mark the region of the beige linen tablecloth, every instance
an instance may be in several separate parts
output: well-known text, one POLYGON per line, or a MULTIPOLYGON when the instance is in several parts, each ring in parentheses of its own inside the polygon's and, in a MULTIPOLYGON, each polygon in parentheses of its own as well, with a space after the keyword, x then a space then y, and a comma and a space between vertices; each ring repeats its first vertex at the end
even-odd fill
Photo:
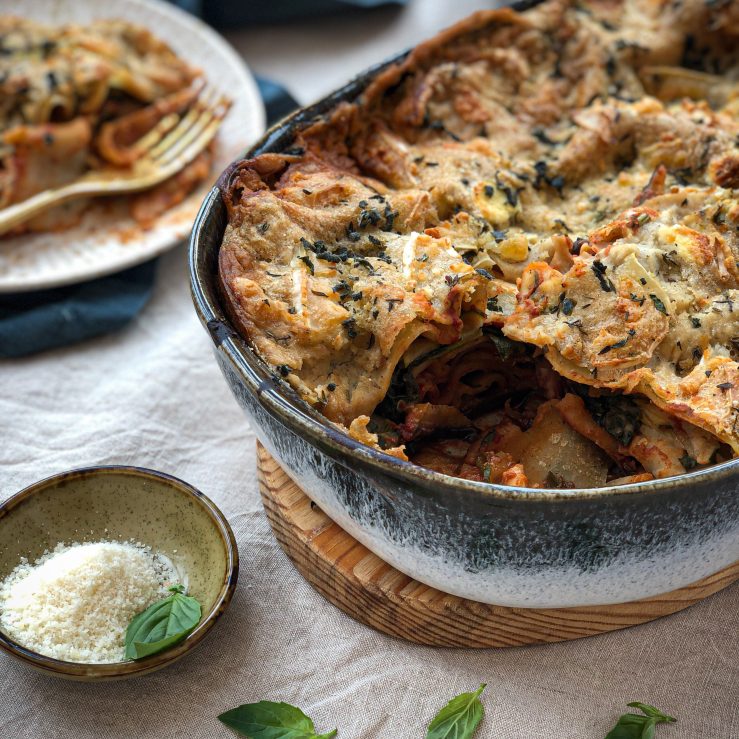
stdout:
MULTIPOLYGON (((154 298, 142 315, 120 334, 28 359, 0 364, 0 499, 43 477, 76 466, 112 463, 143 465, 174 474, 200 488, 220 506, 233 526, 242 559, 239 585, 228 613, 198 650, 169 669, 130 682, 102 685, 68 683, 42 676, 0 654, 0 738, 7 739, 62 737, 72 739, 204 737, 232 737, 215 716, 241 703, 267 699, 295 703, 313 717, 320 732, 339 727, 339 739, 423 739, 427 722, 450 697, 486 682, 486 716, 477 735, 481 739, 602 739, 630 700, 649 702, 679 718, 678 725, 658 727, 657 739, 739 739, 739 586, 733 587, 680 614, 622 632, 563 644, 494 651, 456 651, 413 646, 375 632, 337 611, 303 581, 273 539, 256 491, 254 435, 223 381, 189 300, 184 247, 162 258, 154 298)), ((362 67, 425 36, 472 9, 475 2, 435 0, 374 16, 359 27, 349 19, 233 35, 232 39, 256 69, 289 84, 303 102, 325 92, 362 67)))

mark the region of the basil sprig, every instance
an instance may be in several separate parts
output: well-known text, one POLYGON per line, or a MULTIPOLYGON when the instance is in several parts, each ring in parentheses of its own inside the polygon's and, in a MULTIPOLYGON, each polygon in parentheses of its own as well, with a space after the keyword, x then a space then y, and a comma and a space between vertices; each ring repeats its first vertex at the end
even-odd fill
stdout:
POLYGON ((605 739, 654 739, 657 725, 661 723, 675 723, 677 719, 663 713, 653 706, 639 702, 632 702, 627 704, 630 707, 638 708, 644 715, 629 713, 622 715, 615 726, 608 734, 605 739))
MULTIPOLYGON (((336 729, 325 734, 316 734, 313 721, 298 708, 283 702, 261 701, 257 703, 243 705, 217 716, 223 723, 249 739, 330 739, 338 733, 336 729)), ((460 694, 453 698, 441 709, 428 726, 426 739, 471 739, 484 715, 484 708, 479 698, 487 686, 481 684, 477 691, 460 694)), ((632 702, 626 705, 640 709, 644 715, 632 713, 624 714, 605 739, 654 739, 657 724, 674 723, 677 719, 663 713, 653 706, 639 702, 632 702)))
POLYGON ((169 589, 172 595, 153 604, 144 611, 134 617, 128 627, 125 638, 125 658, 130 659, 140 659, 162 651, 176 645, 191 633, 201 620, 201 605, 196 599, 183 594, 184 586, 178 585, 169 589))
POLYGON ((479 699, 487 684, 482 684, 477 691, 470 693, 463 693, 453 698, 442 708, 429 725, 426 739, 470 739, 484 715, 484 708, 479 699))
POLYGON ((329 739, 337 734, 336 729, 321 735, 316 734, 313 721, 298 708, 287 703, 281 702, 259 701, 261 702, 243 705, 218 715, 219 720, 242 735, 254 739, 329 739))

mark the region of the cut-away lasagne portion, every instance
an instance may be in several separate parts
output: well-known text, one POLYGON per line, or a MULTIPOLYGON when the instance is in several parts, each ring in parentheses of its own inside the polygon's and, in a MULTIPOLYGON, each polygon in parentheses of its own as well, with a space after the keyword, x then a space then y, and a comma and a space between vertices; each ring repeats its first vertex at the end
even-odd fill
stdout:
POLYGON ((739 87, 739 3, 550 0, 523 14, 505 10, 479 13, 412 51, 406 59, 381 72, 355 103, 344 103, 300 130, 289 150, 238 163, 220 181, 230 218, 220 253, 220 274, 226 302, 236 323, 262 357, 310 403, 363 442, 450 475, 508 485, 569 488, 662 478, 729 458, 739 451, 739 282, 739 87))
MULTIPOLYGON (((143 154, 135 143, 170 114, 179 114, 188 109, 196 97, 199 72, 180 59, 168 46, 142 27, 118 20, 98 21, 86 26, 72 25, 49 27, 24 18, 0 16, 0 208, 22 201, 35 193, 71 182, 87 171, 105 168, 127 168, 143 154)), ((211 155, 207 151, 176 176, 148 193, 130 198, 130 210, 135 219, 146 227, 162 212, 183 199, 208 173, 211 155)), ((75 223, 86 203, 78 201, 49 211, 24 224, 23 230, 58 229, 75 223)))

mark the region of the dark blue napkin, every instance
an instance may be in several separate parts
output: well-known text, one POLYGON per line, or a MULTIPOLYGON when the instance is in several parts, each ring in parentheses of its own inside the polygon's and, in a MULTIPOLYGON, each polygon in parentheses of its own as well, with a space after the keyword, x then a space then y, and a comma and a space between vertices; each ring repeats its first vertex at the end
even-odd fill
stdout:
MULTIPOLYGON (((27 293, 0 295, 0 358, 15 358, 70 344, 120 329, 141 311, 151 295, 156 277, 157 259, 148 262, 116 274, 71 286, 27 293)), ((283 117, 298 105, 284 88, 270 81, 257 78, 270 124, 283 117)))
POLYGON ((309 19, 348 11, 369 10, 384 6, 403 6, 407 0, 270 0, 270 2, 244 2, 244 0, 172 0, 178 5, 201 16, 206 22, 220 28, 229 28, 257 23, 276 23, 301 19, 309 19))
POLYGON ((0 296, 0 358, 14 358, 61 346, 119 329, 138 313, 149 299, 155 279, 157 259, 113 275, 67 287, 0 296))

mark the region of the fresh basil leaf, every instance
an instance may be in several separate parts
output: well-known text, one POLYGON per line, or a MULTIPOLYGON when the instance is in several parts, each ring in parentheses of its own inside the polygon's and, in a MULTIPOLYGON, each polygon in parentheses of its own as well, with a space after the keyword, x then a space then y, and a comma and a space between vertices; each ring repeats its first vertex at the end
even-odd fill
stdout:
POLYGON ((298 708, 287 703, 281 702, 259 701, 261 702, 243 705, 218 715, 219 720, 242 735, 254 739, 329 739, 337 734, 336 729, 325 734, 316 735, 313 721, 298 708))
POLYGON ((607 736, 606 739, 654 739, 655 729, 655 719, 644 716, 639 716, 635 714, 626 714, 620 718, 616 725, 607 736))
POLYGON ((658 723, 674 723, 678 720, 662 712, 653 706, 636 701, 627 704, 628 707, 636 707, 649 717, 653 717, 658 719, 658 723))
POLYGON ((665 714, 652 706, 638 702, 630 702, 628 706, 640 709, 645 715, 630 713, 622 715, 615 726, 604 739, 654 739, 656 735, 656 725, 662 723, 672 723, 677 722, 675 718, 665 714))
POLYGON ((483 683, 478 690, 472 693, 463 693, 450 700, 439 712, 429 725, 426 739, 470 739, 484 715, 484 709, 479 697, 487 686, 483 683))
POLYGON ((201 606, 197 600, 182 593, 182 586, 171 587, 172 595, 153 604, 143 612, 134 617, 128 627, 125 638, 125 658, 130 659, 140 659, 167 649, 183 640, 199 624, 201 617, 201 606))

